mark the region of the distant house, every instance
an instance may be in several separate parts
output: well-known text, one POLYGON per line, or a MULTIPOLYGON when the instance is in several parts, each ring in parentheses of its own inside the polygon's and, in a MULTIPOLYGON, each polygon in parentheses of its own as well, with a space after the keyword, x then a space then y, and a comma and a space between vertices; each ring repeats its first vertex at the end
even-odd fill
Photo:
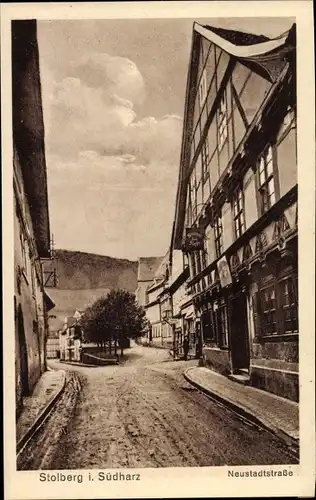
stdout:
POLYGON ((13 114, 13 153, 14 223, 14 266, 15 352, 16 396, 16 410, 18 414, 23 404, 23 398, 30 394, 34 386, 46 368, 46 358, 45 345, 48 329, 47 312, 54 307, 54 303, 44 289, 41 264, 41 259, 50 259, 50 235, 44 138, 44 129, 42 108, 36 21, 32 20, 12 21, 12 92, 13 114))
POLYGON ((175 357, 183 355, 183 345, 184 337, 187 336, 189 341, 189 355, 194 357, 197 353, 198 332, 196 330, 195 312, 192 299, 188 291, 188 282, 190 278, 190 271, 187 256, 180 250, 174 250, 170 252, 171 269, 172 269, 168 287, 164 293, 169 296, 170 308, 172 312, 172 316, 174 332, 173 348, 175 357))
POLYGON ((63 326, 59 333, 60 359, 63 361, 81 361, 82 335, 82 330, 80 324, 81 313, 80 313, 77 308, 73 315, 73 316, 65 318, 63 326))
POLYGON ((154 280, 155 273, 163 258, 164 257, 140 257, 138 260, 138 269, 137 280, 136 299, 140 306, 145 306, 147 298, 146 294, 146 290, 153 284, 154 280))
POLYGON ((164 314, 164 310, 161 309, 162 304, 166 304, 166 301, 161 299, 164 294, 164 291, 167 286, 170 272, 169 263, 169 250, 161 261, 159 266, 156 270, 151 286, 146 289, 146 305, 145 303, 146 316, 150 323, 150 330, 148 334, 148 340, 154 344, 163 344, 172 343, 172 330, 169 324, 165 321, 164 314))

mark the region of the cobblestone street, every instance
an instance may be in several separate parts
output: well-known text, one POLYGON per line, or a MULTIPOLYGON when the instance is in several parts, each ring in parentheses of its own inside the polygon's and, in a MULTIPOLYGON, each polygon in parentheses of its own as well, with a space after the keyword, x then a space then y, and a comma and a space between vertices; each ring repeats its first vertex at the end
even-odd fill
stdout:
MULTIPOLYGON (((81 382, 82 392, 72 421, 68 426, 67 434, 63 435, 51 463, 46 463, 44 469, 108 468, 115 467, 160 467, 263 464, 274 464, 297 463, 283 445, 267 432, 252 425, 221 405, 216 404, 185 381, 183 377, 183 368, 196 365, 196 360, 172 362, 168 351, 137 346, 126 351, 127 359, 125 365, 93 368, 79 367, 75 369, 81 382)), ((69 370, 73 371, 74 367, 69 365, 69 370)), ((60 364, 53 362, 52 367, 60 364)))

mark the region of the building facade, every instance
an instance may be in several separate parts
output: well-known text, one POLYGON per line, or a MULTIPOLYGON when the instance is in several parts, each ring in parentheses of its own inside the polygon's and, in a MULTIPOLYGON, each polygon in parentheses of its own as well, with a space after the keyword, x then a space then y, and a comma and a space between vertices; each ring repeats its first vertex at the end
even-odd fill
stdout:
POLYGON ((293 400, 298 400, 298 308, 297 235, 296 70, 296 27, 272 40, 264 36, 199 25, 194 23, 190 66, 188 75, 183 138, 177 196, 173 248, 182 250, 187 254, 190 268, 190 279, 187 285, 193 302, 196 320, 195 328, 200 334, 205 363, 211 368, 235 379, 264 389, 293 400))
POLYGON ((168 286, 168 282, 170 274, 169 255, 169 250, 161 260, 154 275, 153 283, 146 291, 146 302, 145 306, 146 316, 150 324, 148 335, 148 341, 153 345, 169 347, 172 345, 172 329, 170 324, 166 320, 167 315, 166 310, 170 308, 170 303, 168 295, 166 293, 168 286))
POLYGON ((36 27, 36 21, 12 21, 12 91, 13 113, 13 178, 14 210, 14 257, 15 275, 14 290, 15 336, 16 411, 18 415, 22 407, 24 397, 30 394, 34 386, 46 368, 45 346, 48 328, 47 313, 55 305, 44 289, 41 260, 50 258, 50 240, 46 169, 44 142, 44 134, 36 27))
POLYGON ((173 250, 171 255, 172 271, 168 289, 169 295, 171 300, 173 324, 174 332, 173 330, 174 339, 173 343, 174 357, 178 358, 183 356, 183 341, 186 336, 189 341, 189 355, 196 357, 197 353, 196 342, 197 344, 196 327, 196 321, 192 298, 188 286, 188 282, 190 278, 190 271, 187 256, 178 250, 173 250))
POLYGON ((60 361, 73 361, 80 362, 82 359, 82 330, 80 324, 80 320, 81 314, 77 309, 73 315, 73 316, 65 318, 63 327, 59 333, 59 334, 60 361))
POLYGON ((136 299, 139 305, 145 306, 148 297, 146 294, 147 289, 154 283, 154 279, 155 273, 163 258, 164 257, 139 257, 138 262, 137 287, 135 294, 136 294, 136 299))

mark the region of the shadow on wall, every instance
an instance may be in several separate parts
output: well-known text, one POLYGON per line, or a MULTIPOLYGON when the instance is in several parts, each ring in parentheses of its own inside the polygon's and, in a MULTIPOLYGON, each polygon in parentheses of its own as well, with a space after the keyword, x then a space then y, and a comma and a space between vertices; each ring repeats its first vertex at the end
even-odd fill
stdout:
POLYGON ((22 309, 21 305, 19 303, 18 312, 18 330, 19 352, 15 354, 20 356, 20 377, 22 388, 22 397, 29 395, 30 391, 28 377, 28 360, 26 340, 24 325, 24 321, 22 309))

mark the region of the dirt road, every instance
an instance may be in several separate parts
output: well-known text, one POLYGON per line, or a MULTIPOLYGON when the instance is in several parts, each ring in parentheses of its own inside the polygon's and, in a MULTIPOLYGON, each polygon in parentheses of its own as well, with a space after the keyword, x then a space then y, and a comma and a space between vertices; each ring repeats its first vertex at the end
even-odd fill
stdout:
MULTIPOLYGON (((267 432, 249 424, 224 407, 215 403, 185 382, 183 376, 184 369, 197 361, 181 362, 173 362, 167 351, 137 346, 128 351, 128 360, 124 366, 116 366, 89 368, 81 367, 75 368, 82 387, 80 399, 66 434, 61 437, 56 455, 44 468, 57 469, 138 467, 162 467, 228 465, 254 465, 296 463, 285 447, 267 432)), ((72 365, 69 370, 75 370, 72 365)))

